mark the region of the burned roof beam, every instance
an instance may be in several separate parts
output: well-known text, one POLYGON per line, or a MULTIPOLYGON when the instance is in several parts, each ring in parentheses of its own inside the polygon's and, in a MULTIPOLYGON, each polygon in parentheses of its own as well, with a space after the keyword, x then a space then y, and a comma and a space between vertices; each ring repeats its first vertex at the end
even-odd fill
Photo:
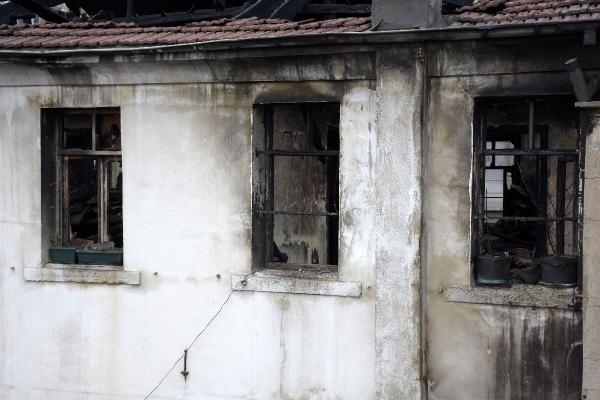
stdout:
POLYGON ((346 15, 370 15, 371 11, 371 4, 356 4, 352 5, 344 4, 306 4, 300 13, 305 14, 323 14, 346 15))
POLYGON ((293 19, 297 15, 299 11, 301 11, 304 5, 304 0, 284 0, 282 4, 278 7, 273 12, 269 17, 272 18, 293 19))
POLYGON ((135 22, 139 27, 158 26, 168 26, 205 20, 219 18, 230 18, 242 11, 243 8, 239 7, 232 7, 220 11, 213 9, 207 9, 195 10, 191 13, 183 12, 166 13, 166 17, 164 14, 159 14, 141 15, 133 17, 125 17, 112 19, 115 22, 135 22))
POLYGON ((64 17, 54 12, 50 9, 44 5, 34 0, 11 0, 12 2, 21 6, 28 9, 42 18, 47 21, 56 23, 67 22, 68 20, 64 17))
POLYGON ((473 4, 473 0, 445 0, 442 2, 447 3, 456 6, 462 6, 471 5, 473 4))
POLYGON ((239 19, 251 17, 266 18, 280 18, 293 19, 297 13, 301 10, 305 2, 304 0, 259 0, 249 6, 236 16, 235 19, 239 19))

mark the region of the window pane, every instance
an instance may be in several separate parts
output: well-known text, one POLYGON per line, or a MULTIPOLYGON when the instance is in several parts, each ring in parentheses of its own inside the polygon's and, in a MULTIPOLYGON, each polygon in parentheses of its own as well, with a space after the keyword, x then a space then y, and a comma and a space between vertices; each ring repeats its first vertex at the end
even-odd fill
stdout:
POLYGON ((97 177, 98 161, 93 159, 73 159, 68 161, 69 177, 69 220, 70 232, 69 236, 71 239, 76 238, 90 240, 94 242, 98 241, 98 211, 97 202, 98 198, 97 183, 97 177))
POLYGON ((109 185, 108 192, 108 219, 109 217, 108 228, 109 238, 114 242, 116 247, 123 247, 123 225, 122 202, 122 161, 112 161, 108 163, 108 181, 109 185))
POLYGON ((278 150, 289 150, 306 151, 310 149, 308 145, 308 131, 307 127, 309 123, 306 119, 306 115, 301 105, 281 105, 273 107, 273 149, 278 150))
POLYGON ((299 105, 273 105, 273 150, 316 151, 339 151, 339 104, 325 103, 312 103, 299 105))
POLYGON ((120 115, 116 113, 111 114, 96 114, 96 150, 109 150, 120 151, 121 149, 120 115))
MULTIPOLYGON (((327 192, 328 188, 327 169, 327 157, 311 157, 275 157, 274 162, 274 209, 279 211, 288 210, 310 212, 317 212, 332 211, 327 209, 327 192)), ((329 157, 333 163, 337 163, 337 158, 329 157)))
MULTIPOLYGON (((495 165, 503 167, 512 166, 514 163, 514 156, 502 155, 495 155, 495 165)), ((501 150, 510 149, 514 149, 513 143, 506 141, 499 141, 495 143, 495 148, 501 150)))
POLYGON ((66 114, 63 118, 63 149, 73 149, 92 150, 92 123, 91 114, 87 113, 88 114, 66 114))
POLYGON ((276 215, 274 219, 273 234, 274 247, 272 262, 285 262, 291 264, 337 265, 337 217, 276 215))
POLYGON ((486 169, 485 174, 485 188, 486 210, 491 211, 501 211, 503 208, 504 180, 504 171, 501 169, 486 169))

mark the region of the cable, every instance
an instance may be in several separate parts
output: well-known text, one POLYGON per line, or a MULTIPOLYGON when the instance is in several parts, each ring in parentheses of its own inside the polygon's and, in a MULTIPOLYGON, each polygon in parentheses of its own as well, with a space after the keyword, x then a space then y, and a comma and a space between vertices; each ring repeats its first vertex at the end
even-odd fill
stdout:
MULTIPOLYGON (((252 272, 252 273, 245 275, 244 278, 237 282, 237 284, 231 289, 226 298, 217 311, 210 319, 199 333, 195 337, 193 340, 187 347, 188 350, 194 345, 197 340, 208 328, 221 312, 226 304, 227 304, 240 283, 245 283, 248 277, 256 272, 252 272)), ((174 363, 170 369, 164 374, 157 384, 144 398, 144 400, 149 399, 152 394, 157 390, 166 378, 173 370, 181 360, 185 356, 182 354, 174 363)))

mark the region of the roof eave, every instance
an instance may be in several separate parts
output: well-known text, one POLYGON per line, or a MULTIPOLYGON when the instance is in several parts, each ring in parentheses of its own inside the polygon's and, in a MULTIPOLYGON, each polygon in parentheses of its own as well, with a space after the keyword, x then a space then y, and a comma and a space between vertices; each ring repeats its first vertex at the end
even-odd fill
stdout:
POLYGON ((600 25, 600 20, 589 21, 541 23, 519 23, 499 25, 465 26, 430 29, 408 29, 343 33, 256 38, 252 39, 241 39, 220 40, 178 44, 135 47, 84 48, 34 49, 0 49, 0 56, 8 57, 13 56, 52 57, 86 55, 163 53, 176 52, 248 49, 336 44, 379 44, 444 41, 482 40, 489 39, 512 38, 526 38, 538 36, 546 36, 584 32, 589 29, 598 29, 600 25))

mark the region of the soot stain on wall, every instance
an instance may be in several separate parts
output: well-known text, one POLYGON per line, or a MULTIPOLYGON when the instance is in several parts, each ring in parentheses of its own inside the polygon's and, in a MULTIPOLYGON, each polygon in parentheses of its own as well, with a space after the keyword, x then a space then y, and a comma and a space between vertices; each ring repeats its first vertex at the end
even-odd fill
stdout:
POLYGON ((582 368, 581 345, 582 320, 580 311, 569 311, 528 309, 523 312, 506 314, 504 318, 497 318, 503 321, 492 352, 495 356, 495 379, 490 398, 499 399, 532 399, 561 400, 580 399, 582 368))

